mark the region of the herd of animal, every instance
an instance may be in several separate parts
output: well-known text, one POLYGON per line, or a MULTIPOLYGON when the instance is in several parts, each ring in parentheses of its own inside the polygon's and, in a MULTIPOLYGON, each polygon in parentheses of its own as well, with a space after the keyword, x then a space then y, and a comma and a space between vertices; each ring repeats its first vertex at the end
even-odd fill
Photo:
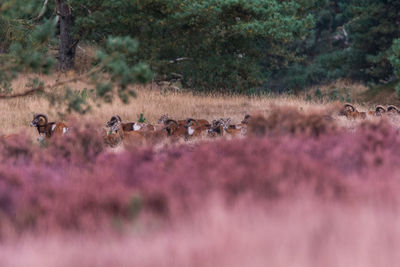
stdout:
POLYGON ((392 105, 387 106, 387 108, 381 105, 376 106, 375 110, 371 111, 363 112, 357 110, 352 104, 346 103, 341 110, 340 109, 339 115, 344 116, 350 119, 366 119, 368 115, 369 116, 380 117, 387 115, 399 115, 400 111, 396 106, 392 105))
MULTIPOLYGON (((208 136, 213 137, 227 135, 234 136, 246 134, 248 125, 253 116, 247 114, 241 122, 237 124, 233 123, 230 118, 222 118, 214 120, 211 123, 204 119, 200 119, 190 118, 178 120, 172 118, 167 114, 163 114, 156 124, 133 122, 123 122, 119 115, 114 115, 105 125, 107 130, 103 135, 105 143, 111 146, 115 146, 124 141, 135 140, 141 140, 151 138, 169 137, 174 138, 183 138, 187 140, 193 137, 202 136, 208 136)), ((50 138, 56 135, 63 135, 68 132, 68 128, 66 124, 62 122, 50 122, 45 114, 34 114, 33 119, 29 126, 36 127, 39 134, 39 141, 50 138)), ((400 114, 400 110, 395 106, 391 105, 386 108, 380 105, 376 107, 374 111, 362 112, 357 110, 352 104, 346 103, 339 111, 337 115, 346 117, 349 119, 365 119, 369 116, 380 117, 387 115, 400 114)))
POLYGON ((104 138, 106 144, 113 146, 122 142, 137 141, 154 138, 159 139, 163 137, 178 138, 183 138, 186 140, 196 137, 202 136, 243 135, 246 133, 248 123, 251 117, 250 115, 246 115, 240 124, 233 124, 230 118, 225 119, 221 118, 210 122, 204 119, 187 118, 187 119, 178 120, 170 118, 168 114, 163 114, 156 124, 154 125, 148 123, 128 122, 123 122, 119 115, 114 115, 106 124, 107 132, 104 138))
MULTIPOLYGON (((222 118, 214 120, 211 123, 204 119, 200 119, 188 118, 184 120, 177 120, 170 118, 168 114, 163 114, 156 124, 133 122, 123 122, 119 115, 112 116, 110 120, 105 124, 107 130, 104 135, 104 139, 105 143, 111 146, 115 146, 123 141, 165 137, 178 138, 182 137, 186 140, 195 137, 203 135, 214 136, 231 135, 233 136, 246 134, 247 126, 251 118, 251 115, 245 115, 241 123, 233 124, 230 118, 222 118)), ((50 122, 45 114, 34 114, 33 119, 30 124, 31 127, 36 127, 39 134, 39 141, 50 138, 53 136, 59 136, 67 133, 69 129, 65 123, 61 122, 50 122)))

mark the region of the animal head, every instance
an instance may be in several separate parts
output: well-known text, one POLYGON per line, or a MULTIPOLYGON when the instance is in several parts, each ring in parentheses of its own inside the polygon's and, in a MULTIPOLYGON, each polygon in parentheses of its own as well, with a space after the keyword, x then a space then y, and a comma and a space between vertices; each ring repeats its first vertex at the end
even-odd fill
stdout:
POLYGON ((165 127, 166 131, 167 129, 168 135, 173 135, 176 131, 178 129, 179 125, 177 121, 171 119, 167 119, 164 123, 166 125, 165 127))
POLYGON ((158 121, 158 124, 165 124, 165 123, 169 118, 168 112, 167 114, 163 114, 158 121))
POLYGON ((376 116, 382 116, 386 111, 386 109, 382 106, 378 105, 376 108, 375 112, 376 116))
POLYGON ((122 121, 119 115, 114 115, 116 116, 112 116, 110 120, 106 123, 106 127, 112 127, 116 124, 121 123, 122 121))
POLYGON ((47 116, 43 114, 36 114, 36 112, 33 116, 33 120, 30 122, 30 126, 32 127, 43 126, 47 125, 48 121, 47 116))
POLYGON ((186 124, 185 126, 186 128, 190 126, 198 126, 199 124, 197 120, 192 118, 187 118, 186 120, 186 124))
POLYGON ((398 114, 400 113, 399 109, 395 106, 393 105, 389 105, 387 108, 387 112, 390 113, 394 114, 398 114))
POLYGON ((228 126, 232 124, 231 122, 231 118, 227 117, 229 118, 223 119, 225 118, 220 118, 220 119, 216 121, 216 125, 222 127, 224 129, 226 129, 230 127, 228 126))
POLYGON ((348 103, 347 102, 339 112, 339 115, 343 116, 347 116, 351 113, 356 111, 356 108, 352 105, 348 103))
POLYGON ((251 115, 247 114, 243 117, 245 118, 240 122, 243 124, 248 124, 250 119, 251 119, 251 115))
POLYGON ((117 132, 122 122, 122 120, 119 115, 114 115, 116 116, 112 116, 110 120, 106 123, 106 127, 109 128, 110 128, 110 132, 117 132))
POLYGON ((220 124, 221 125, 216 125, 211 127, 207 132, 209 136, 213 136, 214 138, 214 136, 223 135, 224 129, 222 125, 220 124))
POLYGON ((222 118, 215 120, 212 121, 212 125, 211 125, 209 130, 208 131, 208 135, 213 136, 222 135, 224 131, 225 124, 225 120, 222 118))

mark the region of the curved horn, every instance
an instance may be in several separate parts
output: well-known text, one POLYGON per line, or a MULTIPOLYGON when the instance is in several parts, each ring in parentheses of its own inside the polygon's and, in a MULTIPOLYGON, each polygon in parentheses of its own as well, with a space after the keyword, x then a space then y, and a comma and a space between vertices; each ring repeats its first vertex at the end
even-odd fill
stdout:
POLYGON ((383 106, 380 105, 376 106, 376 110, 375 108, 376 113, 381 113, 386 112, 386 110, 383 106))
POLYGON ((37 113, 39 114, 35 114, 34 117, 34 118, 41 117, 45 120, 45 124, 47 125, 48 123, 48 119, 46 115, 41 113, 37 113))
POLYGON ((225 119, 221 118, 217 120, 216 121, 216 125, 219 126, 224 124, 224 120, 225 119))
POLYGON ((167 125, 171 123, 173 123, 177 125, 178 127, 178 122, 177 121, 172 119, 169 119, 165 121, 166 126, 167 125))
POLYGON ((159 124, 165 123, 165 121, 169 118, 168 115, 169 114, 165 114, 161 115, 160 119, 158 121, 159 124))
POLYGON ((248 124, 251 116, 247 114, 248 115, 245 115, 244 119, 240 122, 243 124, 248 124))
POLYGON ((114 123, 114 121, 117 121, 117 123, 119 119, 118 118, 119 116, 117 115, 115 115, 111 117, 109 121, 106 122, 106 127, 111 127, 114 123))
POLYGON ((393 110, 394 110, 399 113, 399 109, 395 106, 394 105, 390 105, 387 107, 387 111, 389 112, 393 110))
POLYGON ((119 122, 122 122, 122 120, 120 116, 118 115, 116 115, 117 120, 119 120, 119 122))
POLYGON ((346 103, 344 106, 345 110, 347 108, 351 108, 353 112, 357 110, 356 109, 352 104, 346 103))

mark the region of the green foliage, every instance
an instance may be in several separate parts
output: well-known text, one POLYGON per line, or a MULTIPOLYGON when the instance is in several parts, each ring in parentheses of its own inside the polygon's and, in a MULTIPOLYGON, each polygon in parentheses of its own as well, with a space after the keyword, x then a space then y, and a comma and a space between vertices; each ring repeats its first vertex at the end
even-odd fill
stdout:
POLYGON ((138 122, 141 123, 145 123, 146 122, 146 118, 145 118, 143 113, 139 113, 141 114, 138 116, 138 122))
POLYGON ((382 79, 389 79, 394 72, 388 59, 393 40, 400 37, 400 30, 398 26, 399 20, 398 14, 400 13, 400 2, 395 0, 388 0, 384 1, 376 0, 360 0, 353 1, 347 12, 355 19, 349 24, 349 29, 353 39, 353 50, 363 55, 360 61, 354 65, 367 80, 372 80, 376 82, 382 79))
POLYGON ((360 81, 378 83, 391 80, 394 73, 392 65, 389 60, 393 40, 400 37, 400 32, 398 15, 400 11, 400 2, 392 0, 383 1, 377 0, 358 0, 354 1, 336 0, 328 0, 322 8, 315 11, 316 23, 312 34, 303 42, 297 42, 297 51, 304 60, 272 74, 272 78, 265 86, 270 89, 281 90, 288 88, 300 90, 308 86, 333 81, 337 79, 344 78, 360 81))
MULTIPOLYGON (((48 53, 48 49, 51 45, 56 44, 57 26, 56 18, 50 19, 43 19, 50 16, 42 5, 35 4, 31 1, 27 1, 25 6, 17 7, 21 0, 9 0, 0 4, 0 8, 3 12, 0 18, 0 93, 10 95, 13 90, 11 85, 13 80, 17 78, 19 73, 32 73, 49 74, 54 68, 55 58, 48 53)), ((152 74, 148 65, 141 63, 135 58, 135 54, 138 49, 138 42, 129 37, 109 37, 103 48, 98 51, 96 65, 85 74, 81 75, 82 78, 91 78, 92 83, 96 90, 90 89, 98 94, 96 100, 112 101, 114 93, 118 95, 122 101, 128 102, 129 98, 136 95, 129 86, 136 83, 145 83, 151 80, 152 74)), ((68 88, 68 78, 65 85, 62 81, 55 87, 66 86, 62 93, 56 93, 49 90, 52 86, 36 79, 29 82, 26 86, 33 92, 42 93, 51 103, 66 103, 68 112, 86 113, 90 108, 87 91, 78 92, 68 88)), ((49 7, 54 6, 54 2, 49 0, 49 7)))
POLYGON ((314 97, 318 99, 321 99, 322 97, 322 93, 320 89, 321 88, 317 88, 314 94, 314 97))
POLYGON ((266 77, 266 71, 284 66, 296 59, 295 52, 289 47, 296 40, 306 38, 314 22, 313 17, 307 13, 317 1, 290 1, 264 0, 248 1, 234 0, 202 1, 186 0, 182 1, 148 0, 130 1, 126 0, 116 1, 84 1, 75 0, 70 3, 77 8, 77 30, 89 39, 102 41, 105 35, 114 34, 135 36, 141 44, 137 58, 150 64, 159 77, 169 77, 173 72, 183 76, 183 86, 200 90, 222 90, 241 91, 260 86, 266 77))
MULTIPOLYGON (((392 41, 400 38, 399 18, 400 2, 396 0, 297 0, 257 0, 251 1, 235 0, 68 0, 75 21, 74 39, 100 46, 94 68, 88 72, 97 98, 110 103, 116 95, 127 104, 130 98, 136 96, 130 85, 137 83, 145 83, 152 79, 156 81, 171 81, 181 87, 202 91, 214 90, 252 94, 261 94, 266 91, 273 90, 281 92, 298 91, 306 87, 345 78, 377 83, 392 79, 394 74, 398 75, 398 41, 392 41)), ((49 1, 47 8, 43 8, 43 1, 25 0, 5 0, 0 3, 0 87, 2 93, 12 92, 11 81, 21 72, 32 72, 49 73, 54 67, 54 57, 50 57, 47 49, 57 44, 58 27, 55 21, 55 1, 49 1)), ((69 104, 68 110, 84 113, 87 109, 85 99, 77 93, 65 89, 63 96, 69 104)), ((335 91, 330 96, 336 98, 335 91)))
POLYGON ((137 83, 146 83, 152 79, 152 73, 148 65, 144 63, 136 63, 135 56, 138 46, 138 42, 129 37, 108 37, 106 44, 105 49, 97 52, 98 66, 100 66, 102 70, 106 71, 108 74, 106 79, 98 79, 102 77, 96 74, 95 72, 92 80, 97 80, 96 90, 99 97, 105 98, 108 102, 112 100, 113 88, 116 87, 120 99, 125 103, 127 103, 130 96, 135 96, 135 92, 128 86, 137 83))
POLYGON ((86 87, 84 90, 80 91, 74 91, 67 87, 64 98, 66 100, 67 104, 67 111, 70 113, 74 111, 80 114, 84 114, 89 111, 90 111, 91 106, 87 103, 88 97, 88 90, 86 87))
MULTIPOLYGON (((393 43, 391 50, 392 50, 391 54, 392 54, 389 58, 391 64, 394 70, 394 74, 396 75, 399 80, 400 76, 400 39, 396 39, 393 43)), ((399 82, 396 88, 396 91, 399 97, 400 97, 400 84, 399 82)))
POLYGON ((400 78, 400 39, 396 39, 393 43, 391 50, 392 50, 392 54, 389 58, 391 64, 394 70, 395 75, 399 78, 400 78))
POLYGON ((0 92, 5 93, 10 92, 12 88, 10 86, 12 80, 18 77, 19 72, 34 72, 48 74, 54 65, 54 59, 46 54, 47 50, 47 42, 53 38, 55 23, 55 21, 46 21, 42 24, 37 26, 33 26, 26 24, 22 24, 15 20, 0 19, 0 23, 6 24, 8 28, 0 28, 6 33, 5 38, 9 43, 3 44, 3 50, 7 51, 7 53, 0 54, 0 92))
POLYGON ((39 14, 43 4, 43 1, 27 0, 2 0, 0 3, 0 11, 2 16, 0 17, 5 18, 9 18, 30 19, 35 17, 39 14))

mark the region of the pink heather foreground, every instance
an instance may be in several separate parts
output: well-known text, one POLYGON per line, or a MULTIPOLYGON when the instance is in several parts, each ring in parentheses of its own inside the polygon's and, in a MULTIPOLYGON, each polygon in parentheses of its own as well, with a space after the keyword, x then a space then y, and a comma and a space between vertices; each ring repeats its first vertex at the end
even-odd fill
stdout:
POLYGON ((94 134, 89 124, 75 129, 68 135, 41 146, 31 143, 22 136, 0 140, 0 266, 265 266, 395 266, 399 262, 400 236, 399 212, 400 170, 400 137, 397 129, 384 121, 364 123, 352 132, 331 126, 332 122, 311 118, 297 118, 286 121, 279 120, 278 127, 262 121, 243 139, 209 141, 191 145, 157 148, 151 145, 141 148, 127 147, 124 151, 116 153, 105 148, 100 135, 94 134))
POLYGON ((246 266, 258 267, 271 266, 299 266, 303 267, 316 266, 349 266, 358 267, 397 266, 400 259, 398 251, 400 244, 400 228, 398 222, 400 218, 397 212, 385 208, 368 205, 347 207, 342 205, 329 205, 303 199, 293 203, 278 203, 272 207, 265 208, 250 206, 230 208, 213 201, 211 206, 206 205, 204 210, 191 219, 177 222, 172 226, 153 226, 152 230, 140 223, 132 224, 130 231, 117 235, 99 233, 89 236, 76 234, 62 237, 55 235, 24 238, 17 242, 0 245, 0 266, 31 267, 75 266, 85 267, 96 266, 100 267, 119 266, 152 266, 156 267, 179 266, 192 266, 196 267, 219 266, 239 267, 246 266))

